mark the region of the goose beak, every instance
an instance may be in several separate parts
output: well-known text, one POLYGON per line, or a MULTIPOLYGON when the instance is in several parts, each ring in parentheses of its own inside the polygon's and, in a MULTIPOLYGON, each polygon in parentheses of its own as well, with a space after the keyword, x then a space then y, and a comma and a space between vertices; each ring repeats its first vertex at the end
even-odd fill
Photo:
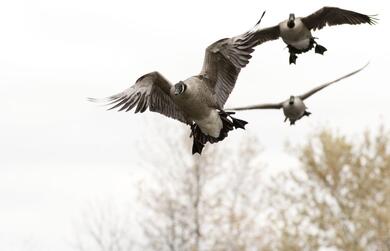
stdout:
POLYGON ((291 22, 295 20, 295 15, 294 14, 290 14, 289 17, 288 21, 289 20, 291 22))

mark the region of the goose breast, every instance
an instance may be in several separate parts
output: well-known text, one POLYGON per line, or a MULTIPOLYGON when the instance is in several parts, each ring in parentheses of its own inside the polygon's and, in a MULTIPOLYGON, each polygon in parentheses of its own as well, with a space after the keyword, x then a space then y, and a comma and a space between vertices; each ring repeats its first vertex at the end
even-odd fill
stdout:
POLYGON ((286 43, 291 45, 295 47, 295 45, 301 47, 306 43, 307 43, 306 47, 309 45, 310 39, 312 36, 310 30, 307 29, 303 23, 300 18, 296 18, 294 22, 295 22, 295 26, 293 28, 289 28, 287 25, 287 20, 279 24, 280 33, 282 40, 286 43))

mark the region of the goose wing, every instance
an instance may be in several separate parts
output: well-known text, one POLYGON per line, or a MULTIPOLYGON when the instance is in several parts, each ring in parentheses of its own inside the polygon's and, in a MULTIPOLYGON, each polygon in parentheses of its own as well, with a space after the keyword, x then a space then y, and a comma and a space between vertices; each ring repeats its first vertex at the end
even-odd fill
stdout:
POLYGON ((303 100, 307 99, 309 97, 315 93, 332 84, 349 77, 359 72, 365 68, 369 63, 366 64, 366 65, 359 69, 352 72, 337 79, 327 83, 321 85, 303 94, 298 96, 300 98, 303 100))
POLYGON ((215 94, 217 102, 220 108, 222 108, 233 89, 240 71, 248 64, 251 57, 251 53, 254 51, 254 47, 270 39, 277 39, 279 36, 279 29, 264 30, 259 30, 256 28, 259 23, 255 27, 255 28, 241 35, 230 38, 221 39, 208 46, 205 52, 204 63, 200 75, 207 79, 206 83, 212 89, 215 94))
POLYGON ((93 102, 104 102, 112 106, 109 110, 117 108, 121 111, 129 111, 135 107, 135 113, 146 111, 147 107, 151 112, 157 112, 166 116, 180 121, 187 124, 191 124, 187 117, 170 96, 170 91, 171 85, 168 80, 163 77, 159 72, 151 72, 139 78, 134 85, 115 95, 102 99, 98 99, 90 98, 89 100, 93 102))
POLYGON ((372 25, 376 23, 377 19, 372 16, 367 15, 348 10, 341 9, 336 7, 324 7, 319 10, 308 16, 301 19, 302 21, 309 30, 311 29, 315 30, 317 29, 321 29, 328 24, 329 26, 345 24, 349 24, 353 25, 365 23, 372 25))
POLYGON ((243 110, 263 109, 279 109, 283 107, 283 102, 279 103, 271 103, 261 104, 249 106, 233 108, 226 109, 228 110, 232 110, 236 111, 243 110))
POLYGON ((254 40, 256 45, 259 45, 265 42, 278 39, 280 36, 280 32, 279 25, 275 25, 277 26, 274 26, 262 29, 255 32, 253 37, 252 40, 254 40))

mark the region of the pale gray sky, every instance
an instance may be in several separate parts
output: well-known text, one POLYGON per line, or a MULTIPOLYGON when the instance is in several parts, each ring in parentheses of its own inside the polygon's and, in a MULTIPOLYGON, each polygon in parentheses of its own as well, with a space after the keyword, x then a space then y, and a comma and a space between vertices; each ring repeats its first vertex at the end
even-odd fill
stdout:
MULTIPOLYGON (((150 137, 147 132, 149 127, 158 127, 160 121, 174 129, 180 129, 179 123, 151 113, 140 115, 104 111, 101 107, 85 102, 87 96, 102 97, 121 91, 143 74, 155 70, 159 71, 174 83, 199 73, 203 61, 204 49, 213 42, 221 38, 237 35, 252 27, 257 21, 264 9, 268 11, 262 22, 263 27, 274 25, 287 18, 290 11, 304 17, 325 5, 345 8, 368 14, 379 14, 379 25, 328 27, 314 34, 328 50, 323 57, 312 52, 299 56, 296 67, 288 65, 288 53, 282 41, 270 42, 258 47, 250 64, 242 72, 227 106, 280 101, 292 94, 299 94, 319 84, 339 77, 362 66, 370 59, 371 64, 362 72, 315 95, 306 102, 313 116, 301 120, 293 128, 284 123, 281 111, 259 111, 243 112, 236 116, 250 122, 248 130, 258 135, 265 149, 264 159, 272 169, 292 160, 283 152, 284 141, 300 142, 317 127, 330 126, 353 136, 367 128, 374 128, 382 122, 390 126, 390 87, 386 72, 390 66, 389 12, 385 0, 364 1, 348 0, 342 1, 304 0, 286 1, 282 0, 262 1, 159 1, 41 0, 29 1, 15 0, 0 2, 0 186, 0 246, 2 250, 71 250, 64 240, 71 237, 72 227, 71 222, 89 201, 107 198, 127 200, 134 192, 132 181, 144 175, 139 165, 142 161, 137 147, 143 139, 150 137), (145 121, 154 121, 145 127, 145 121)), ((220 145, 239 138, 246 132, 236 131, 220 145)))

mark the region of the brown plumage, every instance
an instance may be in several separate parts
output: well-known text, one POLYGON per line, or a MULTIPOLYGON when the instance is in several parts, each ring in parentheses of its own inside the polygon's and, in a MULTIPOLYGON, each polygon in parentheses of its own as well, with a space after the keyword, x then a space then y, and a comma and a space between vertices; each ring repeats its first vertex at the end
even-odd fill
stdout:
POLYGON ((234 37, 221 39, 208 46, 205 52, 204 63, 200 73, 185 80, 173 85, 158 72, 154 72, 146 74, 138 79, 135 84, 118 94, 109 97, 105 99, 90 99, 90 101, 97 102, 104 102, 112 106, 110 109, 119 109, 119 111, 131 111, 135 106, 135 113, 143 112, 148 109, 153 112, 157 112, 168 117, 175 119, 191 126, 192 134, 194 138, 193 153, 197 152, 201 153, 203 147, 207 142, 214 143, 222 140, 227 136, 228 132, 236 128, 244 128, 247 122, 231 117, 232 113, 225 113, 222 108, 234 87, 238 76, 241 70, 248 64, 255 46, 260 44, 257 40, 256 34, 258 30, 259 21, 256 26, 249 31, 234 37))

